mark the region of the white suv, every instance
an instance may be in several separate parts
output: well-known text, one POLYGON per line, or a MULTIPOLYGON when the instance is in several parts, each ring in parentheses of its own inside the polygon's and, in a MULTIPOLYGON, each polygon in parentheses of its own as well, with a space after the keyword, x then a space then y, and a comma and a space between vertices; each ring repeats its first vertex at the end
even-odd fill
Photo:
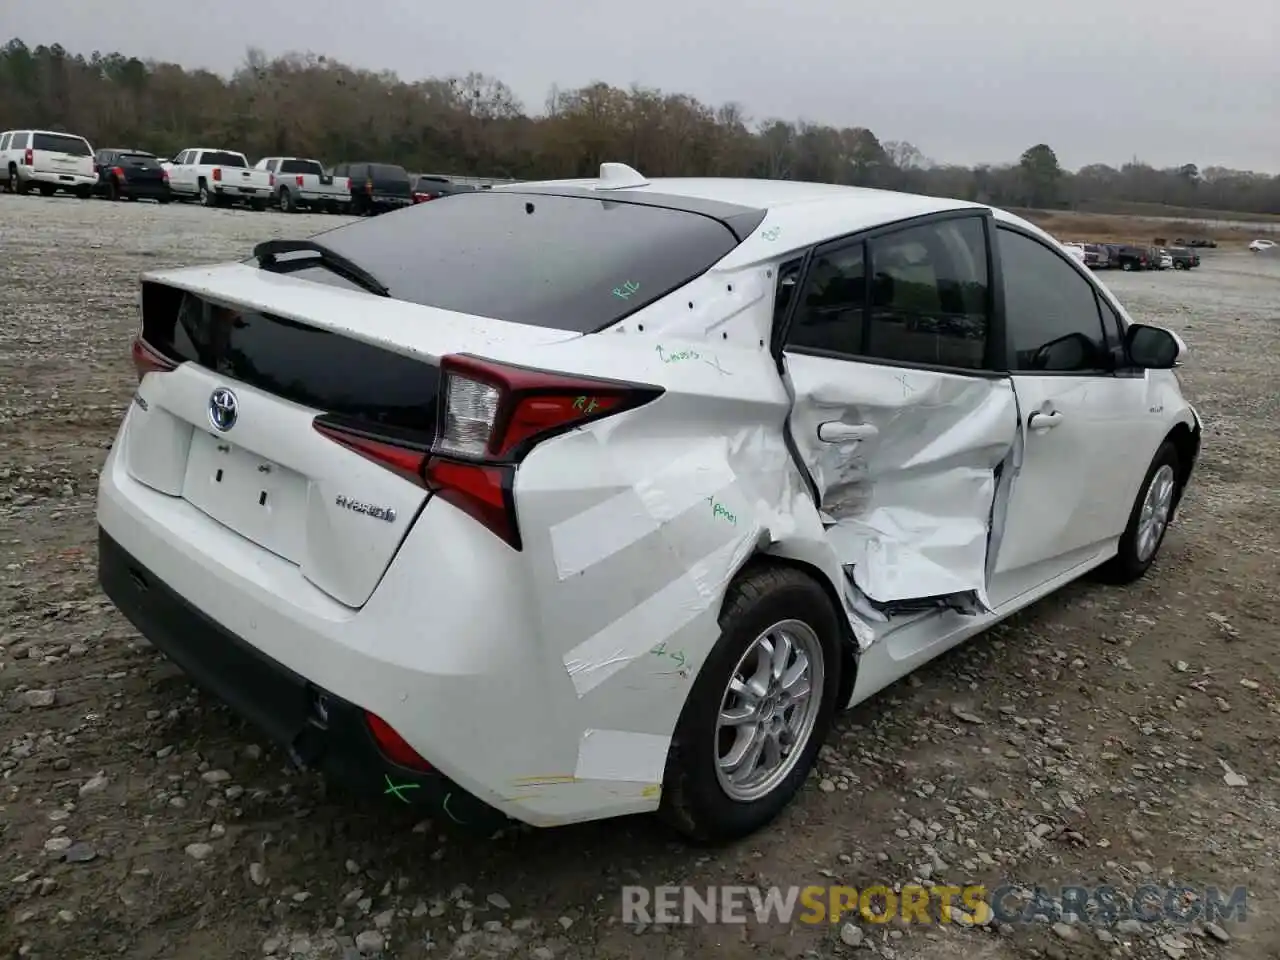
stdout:
POLYGON ((923 663, 1094 568, 1117 582, 1141 577, 1155 557, 1196 462, 1202 430, 1172 371, 1186 348, 1173 333, 1132 322, 1110 292, 1042 230, 1002 211, 963 202, 819 184, 719 179, 653 180, 608 163, 597 180, 503 186, 344 225, 308 241, 265 241, 246 262, 144 275, 140 332, 132 351, 141 381, 99 481, 100 579, 107 594, 148 639, 303 761, 397 802, 432 804, 453 820, 480 823, 495 813, 540 826, 655 810, 695 839, 741 837, 778 815, 807 777, 836 709, 858 703, 923 663))
POLYGON ((44 196, 50 196, 60 189, 71 192, 82 199, 89 199, 98 180, 93 149, 83 137, 59 132, 23 130, 0 132, 0 176, 9 192, 25 194, 34 187, 44 196))

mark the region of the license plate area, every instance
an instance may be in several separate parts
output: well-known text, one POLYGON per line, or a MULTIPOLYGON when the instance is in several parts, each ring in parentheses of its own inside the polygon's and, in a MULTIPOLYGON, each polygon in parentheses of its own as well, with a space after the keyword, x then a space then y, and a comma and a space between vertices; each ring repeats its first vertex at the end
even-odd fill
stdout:
POLYGON ((295 563, 299 561, 304 543, 308 481, 304 476, 218 436, 194 430, 183 485, 183 498, 216 521, 271 552, 295 563))

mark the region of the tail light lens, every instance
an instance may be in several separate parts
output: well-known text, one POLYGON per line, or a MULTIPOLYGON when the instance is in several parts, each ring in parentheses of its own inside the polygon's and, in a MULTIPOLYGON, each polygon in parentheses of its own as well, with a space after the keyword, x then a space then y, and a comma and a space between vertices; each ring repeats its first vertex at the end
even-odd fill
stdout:
POLYGON ((141 335, 132 342, 131 357, 140 383, 147 373, 161 373, 173 371, 178 364, 158 351, 145 341, 141 335))
POLYGON ((222 181, 222 171, 220 167, 215 167, 212 171, 212 179, 215 181, 222 181))
POLYGON ((296 187, 302 187, 304 183, 304 179, 303 175, 298 175, 295 177, 296 187))
POLYGON ((522 546, 515 513, 513 482, 520 463, 537 444, 598 419, 642 406, 662 395, 662 387, 559 374, 492 362, 465 355, 452 355, 442 358, 437 432, 430 446, 355 429, 321 417, 312 422, 317 430, 332 440, 427 489, 466 513, 518 551, 522 546))
POLYGON ((276 177, 274 173, 269 173, 269 186, 274 188, 276 185, 276 177))
POLYGON ((112 168, 112 172, 118 180, 124 181, 126 178, 124 168, 117 166, 112 168))
POLYGON ((32 148, 27 148, 24 153, 23 158, 23 165, 29 167, 34 167, 34 156, 32 148))
POLYGON ((421 772, 431 772, 434 768, 420 755, 384 720, 372 712, 365 711, 366 723, 375 742, 386 759, 402 767, 421 772))

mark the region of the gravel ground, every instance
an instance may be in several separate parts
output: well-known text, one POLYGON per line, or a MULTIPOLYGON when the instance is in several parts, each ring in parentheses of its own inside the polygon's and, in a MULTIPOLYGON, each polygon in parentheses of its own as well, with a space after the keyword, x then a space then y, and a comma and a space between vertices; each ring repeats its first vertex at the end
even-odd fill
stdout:
POLYGON ((5 196, 0 198, 0 821, 0 957, 78 958, 369 957, 695 958, 713 949, 725 958, 868 956, 914 958, 1278 957, 1280 684, 1276 668, 1280 558, 1277 524, 1280 424, 1274 364, 1280 356, 1280 259, 1209 250, 1199 271, 1106 276, 1137 317, 1176 328, 1193 348, 1182 380, 1206 420, 1205 452, 1180 522, 1146 580, 1125 590, 1078 583, 916 674, 840 720, 811 785, 773 829, 726 851, 690 851, 647 818, 478 840, 330 793, 318 777, 294 773, 223 707, 199 695, 101 597, 95 583, 94 478, 135 383, 126 347, 135 329, 136 274, 145 269, 243 257, 260 238, 308 235, 336 218, 5 196), (1023 924, 640 926, 619 919, 622 884, 891 884, 916 878, 935 884, 1116 885, 1248 886, 1248 920, 1211 926, 1053 917, 1023 924))

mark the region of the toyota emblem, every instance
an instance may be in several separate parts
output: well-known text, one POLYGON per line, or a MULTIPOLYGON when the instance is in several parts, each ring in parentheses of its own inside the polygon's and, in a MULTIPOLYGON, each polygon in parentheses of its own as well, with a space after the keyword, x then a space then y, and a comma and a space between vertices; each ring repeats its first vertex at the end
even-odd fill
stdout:
POLYGON ((236 396, 229 388, 219 387, 212 394, 209 401, 208 413, 210 422, 215 429, 221 432, 225 432, 231 429, 236 422, 238 413, 238 405, 236 396))

